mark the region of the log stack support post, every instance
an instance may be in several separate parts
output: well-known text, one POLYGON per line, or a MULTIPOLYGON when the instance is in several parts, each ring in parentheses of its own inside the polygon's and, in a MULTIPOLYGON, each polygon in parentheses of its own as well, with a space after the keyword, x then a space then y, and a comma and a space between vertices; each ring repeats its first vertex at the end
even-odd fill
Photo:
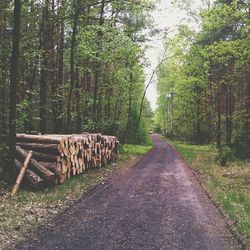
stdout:
POLYGON ((15 183, 11 192, 11 196, 14 196, 17 192, 21 183, 25 173, 28 167, 28 164, 32 156, 32 151, 29 151, 22 166, 15 183))

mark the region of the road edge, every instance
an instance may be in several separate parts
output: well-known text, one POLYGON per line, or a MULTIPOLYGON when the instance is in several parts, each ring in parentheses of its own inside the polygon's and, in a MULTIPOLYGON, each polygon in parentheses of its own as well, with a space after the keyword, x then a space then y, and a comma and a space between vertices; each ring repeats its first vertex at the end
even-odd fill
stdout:
POLYGON ((177 156, 181 159, 183 163, 190 171, 192 175, 197 181, 199 184, 199 185, 209 199, 216 208, 222 217, 228 229, 232 234, 240 245, 242 246, 243 250, 247 250, 246 244, 245 241, 244 236, 240 235, 237 231, 234 225, 236 222, 233 221, 225 211, 222 207, 213 197, 206 188, 202 185, 202 181, 201 180, 197 174, 197 172, 188 164, 184 158, 176 149, 172 144, 166 141, 165 141, 173 150, 176 155, 177 156))

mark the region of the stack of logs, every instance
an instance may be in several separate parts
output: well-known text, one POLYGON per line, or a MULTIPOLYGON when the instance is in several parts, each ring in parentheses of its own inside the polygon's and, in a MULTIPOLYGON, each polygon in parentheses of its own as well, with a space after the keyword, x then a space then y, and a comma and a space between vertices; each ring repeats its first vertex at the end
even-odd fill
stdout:
POLYGON ((100 167, 114 160, 117 154, 117 149, 119 142, 115 136, 107 136, 99 134, 92 134, 82 133, 84 134, 66 135, 37 135, 17 134, 16 159, 16 166, 17 170, 20 170, 25 159, 29 151, 32 150, 33 154, 28 166, 25 177, 27 182, 36 189, 42 188, 51 184, 61 184, 72 176, 82 174, 86 169, 100 167))

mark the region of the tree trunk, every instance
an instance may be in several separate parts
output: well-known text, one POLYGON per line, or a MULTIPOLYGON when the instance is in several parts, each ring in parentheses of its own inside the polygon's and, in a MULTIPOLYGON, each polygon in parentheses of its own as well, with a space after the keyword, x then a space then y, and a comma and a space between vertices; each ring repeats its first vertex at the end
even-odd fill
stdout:
POLYGON ((4 10, 5 0, 0 0, 0 48, 2 48, 4 37, 4 10))
POLYGON ((97 114, 97 101, 98 91, 98 87, 99 71, 99 63, 96 63, 95 71, 94 84, 94 93, 93 108, 93 120, 95 124, 95 128, 96 128, 97 114))
POLYGON ((33 152, 33 153, 32 157, 36 159, 38 161, 54 162, 57 162, 57 157, 59 157, 55 154, 50 154, 52 153, 47 154, 38 152, 33 152))
POLYGON ((19 52, 20 36, 20 21, 21 5, 21 1, 19 0, 15 0, 14 3, 14 24, 12 41, 13 45, 12 46, 12 52, 10 64, 10 90, 9 94, 10 98, 9 113, 9 151, 10 167, 10 172, 14 171, 15 165, 16 141, 16 94, 18 82, 18 65, 20 50, 19 52))
POLYGON ((16 137, 18 142, 20 142, 43 143, 53 144, 60 143, 64 136, 65 137, 70 137, 70 135, 58 135, 60 134, 52 135, 33 135, 21 134, 17 134, 16 137))
POLYGON ((76 72, 76 82, 75 95, 76 99, 75 97, 76 103, 76 132, 79 133, 81 132, 82 119, 81 118, 81 109, 80 111, 82 100, 79 98, 81 97, 80 92, 81 94, 80 84, 79 69, 77 69, 76 72))
POLYGON ((29 162, 32 156, 32 151, 29 151, 21 168, 15 183, 11 192, 11 196, 14 196, 17 192, 24 176, 26 171, 28 167, 29 162))
POLYGON ((8 110, 7 96, 8 88, 8 69, 9 67, 7 63, 6 65, 6 61, 8 61, 8 56, 4 47, 4 39, 5 41, 4 35, 4 31, 6 27, 5 18, 5 0, 0 0, 0 62, 1 66, 0 79, 0 127, 0 141, 5 143, 6 141, 6 137, 8 129, 8 122, 7 124, 8 118, 7 120, 8 110))
POLYGON ((79 1, 78 1, 75 7, 75 11, 74 18, 72 34, 70 49, 70 87, 68 96, 67 111, 67 131, 69 134, 72 130, 72 114, 71 116, 72 108, 72 104, 73 92, 75 81, 75 56, 76 42, 77 30, 78 26, 79 10, 79 1))
POLYGON ((112 84, 110 80, 110 86, 107 93, 108 97, 108 101, 106 107, 106 115, 109 122, 111 118, 111 103, 112 93, 112 89, 111 84, 112 84))
POLYGON ((217 148, 220 149, 221 147, 221 84, 219 83, 217 95, 217 123, 216 136, 216 140, 217 148))
MULTIPOLYGON (((63 20, 60 24, 60 32, 59 51, 58 71, 58 88, 57 107, 57 114, 55 128, 54 130, 58 132, 56 133, 61 133, 63 130, 63 115, 62 117, 63 109, 63 96, 62 98, 63 92, 63 87, 64 79, 63 75, 64 71, 64 22, 63 20)), ((65 1, 62 1, 62 5, 63 7, 63 2, 65 1)))
POLYGON ((245 140, 244 140, 246 145, 250 146, 250 78, 248 75, 248 83, 246 85, 246 97, 245 95, 246 101, 246 108, 245 125, 245 140))
POLYGON ((43 134, 47 132, 47 94, 48 82, 47 84, 48 78, 48 51, 47 53, 48 45, 48 39, 49 31, 48 27, 49 17, 49 0, 45 0, 45 4, 43 8, 43 14, 41 38, 42 61, 41 69, 40 84, 40 118, 39 131, 43 134))
POLYGON ((127 121, 126 130, 124 135, 124 139, 123 139, 125 143, 127 142, 129 129, 130 129, 131 114, 132 104, 132 87, 133 77, 132 70, 131 68, 130 75, 130 80, 129 78, 130 83, 129 88, 129 103, 128 108, 127 121))
MULTIPOLYGON (((94 93, 93 111, 93 115, 94 119, 95 129, 97 129, 97 126, 99 122, 98 111, 100 108, 101 103, 99 103, 98 99, 99 81, 101 74, 102 63, 100 62, 96 62, 95 71, 94 93)), ((102 26, 104 23, 104 16, 105 0, 102 0, 101 3, 100 11, 99 26, 102 26)), ((103 31, 99 31, 98 35, 99 49, 96 56, 98 59, 101 50, 102 50, 103 31)), ((99 97, 101 98, 100 95, 99 97)))
POLYGON ((201 131, 200 116, 200 96, 201 92, 199 88, 200 87, 198 87, 196 95, 197 100, 196 101, 196 120, 197 118, 196 125, 196 143, 199 144, 201 143, 202 139, 201 131))
POLYGON ((229 86, 227 87, 226 104, 226 142, 229 147, 231 145, 232 129, 232 101, 233 103, 231 91, 231 86, 229 86))
POLYGON ((59 155, 60 153, 58 149, 58 144, 53 144, 37 143, 33 143, 17 142, 17 145, 26 150, 30 150, 35 151, 39 153, 46 154, 50 154, 59 155))
MULTIPOLYGON (((26 172, 24 179, 25 181, 35 189, 37 190, 42 189, 45 185, 45 181, 36 174, 36 173, 29 169, 27 169, 26 172)), ((22 163, 20 161, 16 160, 15 159, 15 164, 17 171, 20 171, 22 167, 22 163)))
MULTIPOLYGON (((54 183, 56 177, 55 174, 50 171, 37 162, 35 159, 31 159, 29 164, 32 170, 33 168, 34 172, 38 174, 42 178, 52 184, 54 183)), ((19 160, 22 161, 26 159, 28 152, 24 150, 18 146, 16 148, 17 155, 19 160)))
POLYGON ((35 65, 30 77, 28 77, 28 80, 27 80, 29 88, 29 92, 27 94, 27 98, 29 105, 27 108, 26 112, 27 112, 28 119, 24 127, 25 127, 25 131, 32 132, 34 130, 33 119, 33 109, 32 105, 33 99, 33 93, 35 86, 36 73, 37 69, 37 65, 35 65))

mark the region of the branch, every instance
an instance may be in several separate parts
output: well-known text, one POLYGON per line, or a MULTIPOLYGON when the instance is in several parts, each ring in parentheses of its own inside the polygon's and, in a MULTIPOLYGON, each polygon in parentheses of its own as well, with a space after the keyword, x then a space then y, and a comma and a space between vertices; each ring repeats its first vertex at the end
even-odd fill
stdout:
POLYGON ((175 56, 176 54, 170 56, 166 56, 167 48, 167 46, 166 46, 164 51, 163 56, 162 58, 158 64, 154 69, 148 82, 144 90, 144 92, 142 98, 140 107, 140 111, 136 127, 136 132, 137 132, 141 118, 143 109, 144 101, 146 94, 147 90, 152 83, 155 75, 156 74, 158 69, 162 64, 164 61, 175 56))

